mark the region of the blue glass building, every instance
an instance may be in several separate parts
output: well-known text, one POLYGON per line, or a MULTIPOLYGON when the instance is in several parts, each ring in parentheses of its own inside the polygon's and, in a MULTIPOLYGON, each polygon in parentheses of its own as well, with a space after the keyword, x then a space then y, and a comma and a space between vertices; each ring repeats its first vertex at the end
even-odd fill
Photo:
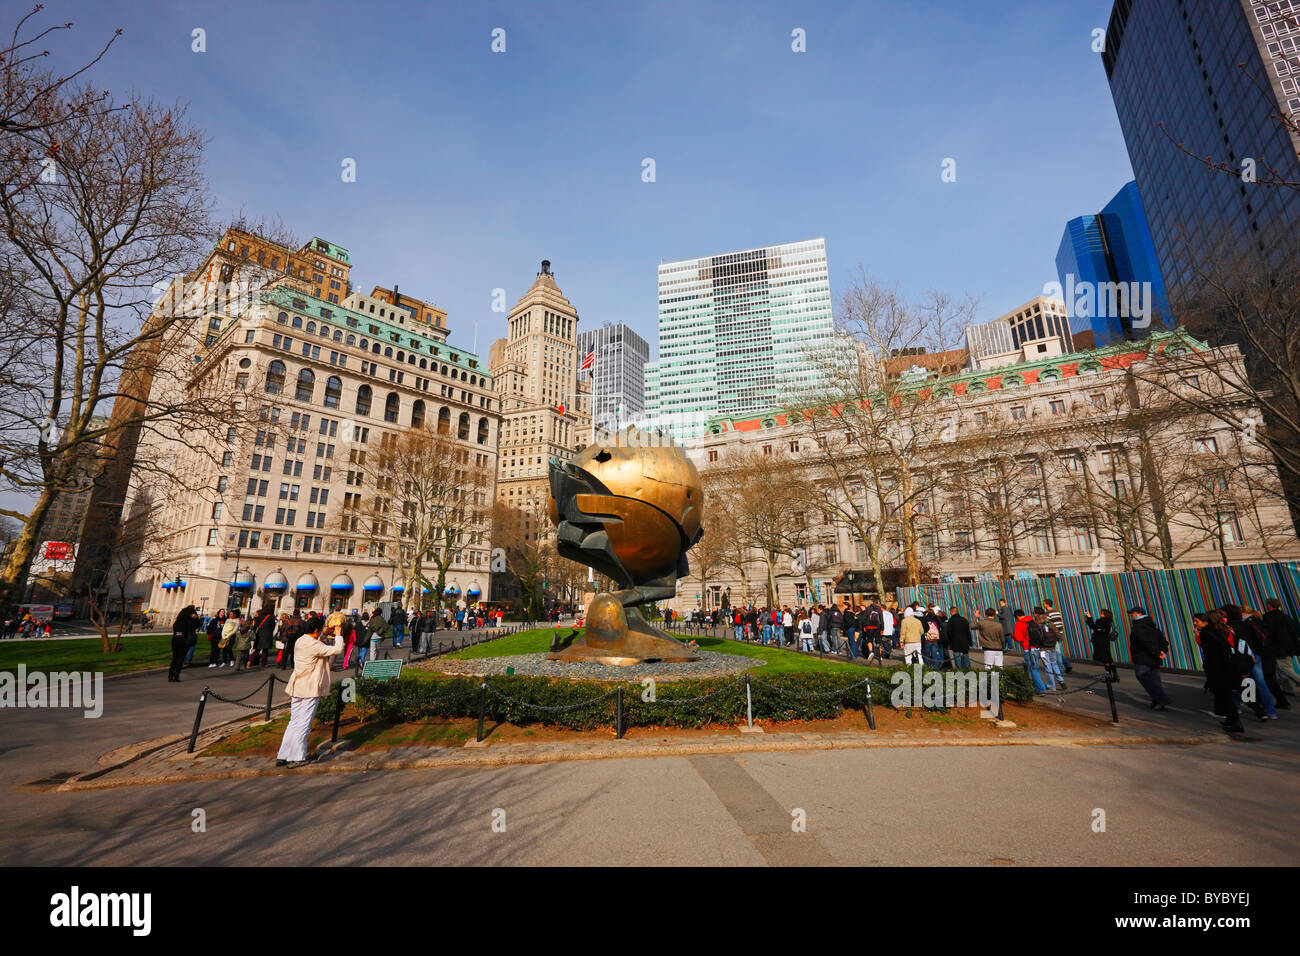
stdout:
POLYGON ((1077 217, 1067 223, 1056 257, 1057 270, 1073 333, 1092 331, 1096 348, 1122 340, 1145 337, 1152 330, 1172 326, 1168 300, 1154 244, 1135 180, 1122 187, 1099 214, 1077 217), (1119 285, 1119 294, 1109 294, 1119 285))

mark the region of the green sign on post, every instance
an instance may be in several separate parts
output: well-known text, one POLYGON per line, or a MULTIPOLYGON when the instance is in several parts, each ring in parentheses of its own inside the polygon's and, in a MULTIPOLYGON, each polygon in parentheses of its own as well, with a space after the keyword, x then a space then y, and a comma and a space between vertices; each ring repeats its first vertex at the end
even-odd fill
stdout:
POLYGON ((388 660, 368 660, 363 667, 362 674, 363 678, 382 680, 399 677, 403 663, 401 659, 390 659, 388 660))

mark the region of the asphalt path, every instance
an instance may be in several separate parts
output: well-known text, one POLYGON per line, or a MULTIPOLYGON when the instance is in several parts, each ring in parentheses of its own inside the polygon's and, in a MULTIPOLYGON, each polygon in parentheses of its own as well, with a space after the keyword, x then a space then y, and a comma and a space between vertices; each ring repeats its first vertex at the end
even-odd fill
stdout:
MULTIPOLYGON (((475 769, 316 774, 61 793, 21 786, 32 781, 92 767, 100 755, 124 744, 188 731, 204 683, 226 697, 241 697, 265 680, 266 673, 188 668, 181 684, 169 684, 159 671, 106 679, 103 717, 89 720, 68 709, 0 710, 0 780, 6 808, 0 819, 0 862, 11 865, 50 864, 348 864, 800 864, 1293 865, 1300 860, 1300 821, 1287 809, 1300 751, 1300 711, 1283 711, 1281 720, 1259 725, 1246 715, 1247 739, 1218 738, 1204 746, 1067 747, 933 747, 600 760, 475 769), (206 830, 194 832, 195 810, 202 809, 206 830)), ((1118 686, 1121 721, 1165 729, 1216 730, 1198 676, 1166 676, 1175 708, 1153 715, 1130 670, 1118 686)), ((1106 695, 1093 689, 1046 700, 1047 704, 1107 715, 1106 695)), ((211 701, 204 725, 248 711, 211 701)), ((1096 670, 1080 664, 1068 683, 1081 688, 1096 670)))

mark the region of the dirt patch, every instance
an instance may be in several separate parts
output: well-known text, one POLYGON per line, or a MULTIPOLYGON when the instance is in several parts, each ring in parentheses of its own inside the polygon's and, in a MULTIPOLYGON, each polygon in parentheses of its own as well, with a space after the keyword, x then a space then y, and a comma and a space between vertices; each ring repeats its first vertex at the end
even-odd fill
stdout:
MULTIPOLYGON (((875 708, 876 733, 901 738, 1006 738, 1022 731, 1073 733, 1093 733, 1111 726, 1109 721, 1032 704, 1008 703, 1004 705, 1004 718, 1015 723, 1015 728, 997 726, 996 721, 980 718, 976 710, 927 711, 917 708, 909 711, 875 708)), ((348 707, 340 723, 340 739, 349 739, 354 749, 367 753, 397 747, 459 748, 477 737, 477 721, 472 718, 439 718, 408 722, 362 721, 355 709, 348 707)), ((281 717, 265 724, 241 729, 202 750, 202 756, 276 756, 288 718, 281 717)), ((485 737, 492 742, 583 742, 615 739, 613 727, 582 731, 536 724, 521 726, 486 722, 485 737)), ((829 735, 847 732, 871 732, 863 711, 846 711, 834 719, 813 721, 756 721, 766 732, 829 735)), ((673 727, 630 727, 623 736, 629 740, 705 739, 736 736, 737 725, 717 724, 697 729, 673 727)), ((309 750, 329 740, 333 728, 324 724, 310 734, 309 750)))

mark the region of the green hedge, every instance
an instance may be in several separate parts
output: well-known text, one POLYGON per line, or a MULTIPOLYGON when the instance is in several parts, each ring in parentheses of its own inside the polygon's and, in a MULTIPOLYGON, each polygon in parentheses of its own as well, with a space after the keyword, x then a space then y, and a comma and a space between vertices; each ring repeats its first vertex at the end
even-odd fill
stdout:
MULTIPOLYGON (((486 719, 494 723, 507 722, 516 725, 539 723, 579 730, 610 726, 615 723, 615 684, 513 675, 488 676, 486 719)), ((745 718, 746 707, 744 675, 657 683, 655 702, 644 701, 641 683, 623 683, 625 727, 654 726, 697 728, 714 723, 734 723, 745 718)), ((385 721, 414 721, 430 718, 477 718, 482 678, 446 677, 427 679, 410 676, 386 681, 359 679, 356 698, 366 715, 385 721)), ((860 710, 867 706, 867 686, 846 679, 844 674, 798 672, 753 675, 751 688, 754 718, 782 721, 831 719, 845 708, 860 710)), ((1001 672, 1001 699, 1023 702, 1032 699, 1032 687, 1023 671, 1013 669, 1001 672)), ((874 705, 888 707, 893 688, 889 672, 863 668, 861 680, 868 680, 874 705)), ((317 719, 332 721, 336 696, 321 701, 317 719)))

